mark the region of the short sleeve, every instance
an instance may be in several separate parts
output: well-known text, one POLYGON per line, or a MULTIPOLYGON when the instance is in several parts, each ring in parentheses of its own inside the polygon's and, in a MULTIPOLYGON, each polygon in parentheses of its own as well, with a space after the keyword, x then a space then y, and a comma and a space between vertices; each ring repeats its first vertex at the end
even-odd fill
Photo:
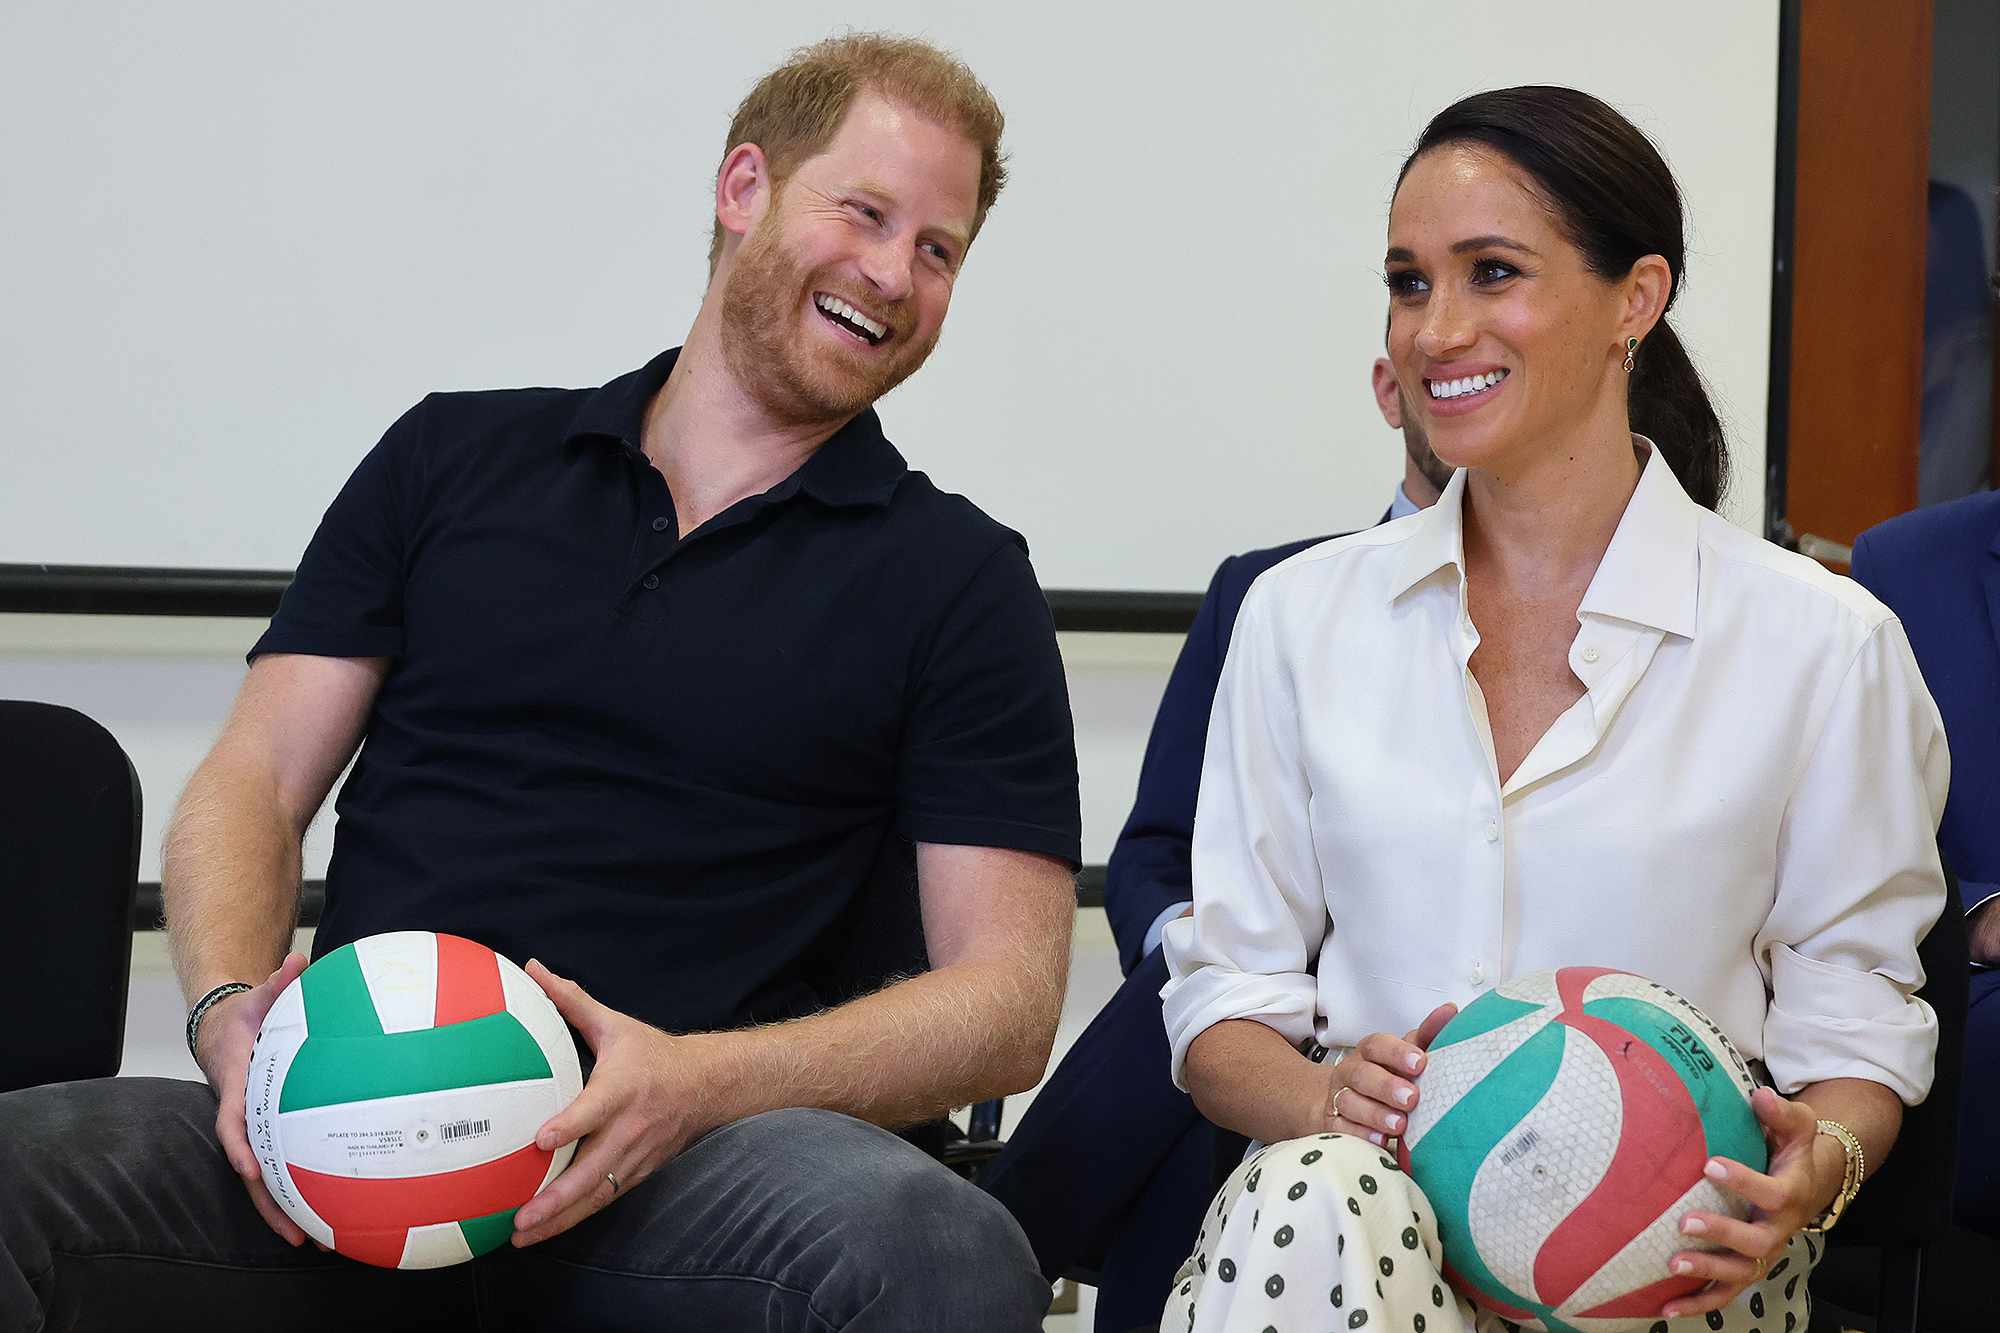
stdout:
POLYGON ((912 841, 998 847, 1046 854, 1078 867, 1081 857, 1079 790, 1072 715, 1051 615, 1024 549, 1012 538, 986 557, 964 588, 951 597, 916 675, 898 768, 898 830, 912 841))
POLYGON ((1297 697, 1272 612, 1272 581, 1268 574, 1253 585, 1235 627, 1209 724, 1192 840, 1193 916, 1169 922, 1162 940, 1171 977, 1162 992, 1173 1079, 1184 1088, 1186 1051, 1204 1030, 1226 1020, 1255 1019, 1297 1044, 1312 1033, 1319 1004, 1314 966, 1325 937, 1327 906, 1308 821, 1311 790, 1303 763, 1297 697))
POLYGON ((1939 714, 1922 680, 1899 621, 1885 619, 1861 646, 1840 685, 1786 809, 1780 831, 1775 902, 1755 945, 1773 990, 1763 1041, 1766 1062, 1780 1091, 1790 1093, 1819 1080, 1848 1076, 1885 1084, 1910 1106, 1922 1101, 1930 1088, 1937 1041, 1937 1017, 1913 993, 1925 978, 1916 948, 1945 907, 1945 887, 1935 841, 1949 779, 1949 759, 1939 714))
POLYGON ((406 412, 362 460, 327 509, 270 624, 247 655, 252 659, 271 652, 351 657, 398 656, 403 648, 403 603, 411 498, 419 493, 415 471, 419 465, 424 403, 406 412))

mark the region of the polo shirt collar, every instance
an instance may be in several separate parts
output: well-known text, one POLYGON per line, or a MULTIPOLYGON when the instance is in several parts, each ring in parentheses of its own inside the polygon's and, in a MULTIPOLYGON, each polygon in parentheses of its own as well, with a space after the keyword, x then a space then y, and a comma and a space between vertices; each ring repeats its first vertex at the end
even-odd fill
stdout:
MULTIPOLYGON (((1700 510, 1688 497, 1657 448, 1645 436, 1632 437, 1648 454, 1637 485, 1577 613, 1625 621, 1686 637, 1694 634, 1698 572, 1697 528, 1700 510)), ((1466 471, 1457 470, 1436 504, 1413 518, 1414 531, 1403 544, 1388 595, 1392 602, 1445 567, 1464 572, 1462 513, 1466 471)))
MULTIPOLYGON (((837 507, 886 505, 909 468, 904 458, 883 433, 878 414, 867 407, 828 438, 798 470, 773 490, 773 498, 782 498, 801 490, 823 503, 837 507)), ((647 409, 668 380, 681 348, 671 348, 659 354, 642 367, 612 380, 585 397, 562 441, 566 448, 592 440, 620 443, 640 449, 647 409)))

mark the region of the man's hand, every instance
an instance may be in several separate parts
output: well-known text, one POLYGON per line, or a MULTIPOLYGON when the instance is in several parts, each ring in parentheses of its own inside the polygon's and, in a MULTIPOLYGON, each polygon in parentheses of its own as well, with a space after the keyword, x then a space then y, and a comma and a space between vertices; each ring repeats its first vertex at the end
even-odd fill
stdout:
POLYGON ((271 1229, 293 1247, 306 1240, 304 1232, 284 1213, 270 1196, 247 1136, 245 1109, 245 1086, 254 1043, 265 1017, 281 993, 306 969, 306 956, 292 951, 262 985, 216 1002, 203 1016, 198 1035, 197 1061, 218 1099, 215 1132, 228 1161, 243 1182, 254 1206, 271 1229))
POLYGON ((597 1002, 580 986, 531 959, 525 970, 550 998, 565 1020, 584 1037, 597 1059, 588 1082, 576 1100, 541 1126, 536 1143, 545 1151, 581 1139, 577 1154, 556 1180, 516 1213, 513 1245, 526 1246, 559 1235, 610 1203, 683 1149, 706 1125, 700 1120, 700 1099, 707 1080, 695 1067, 701 1048, 696 1040, 671 1035, 597 1002))
POLYGON ((2000 897, 1989 899, 1973 910, 1966 922, 1969 940, 1969 953, 1972 961, 1989 965, 2000 964, 2000 897))

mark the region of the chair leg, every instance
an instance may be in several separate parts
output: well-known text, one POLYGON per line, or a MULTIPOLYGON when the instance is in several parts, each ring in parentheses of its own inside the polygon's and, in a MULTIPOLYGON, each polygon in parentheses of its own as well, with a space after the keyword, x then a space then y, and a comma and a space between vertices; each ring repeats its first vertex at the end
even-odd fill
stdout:
POLYGON ((1882 1247, 1875 1325, 1876 1333, 1916 1333, 1922 1272, 1922 1249, 1914 1245, 1890 1244, 1882 1247))

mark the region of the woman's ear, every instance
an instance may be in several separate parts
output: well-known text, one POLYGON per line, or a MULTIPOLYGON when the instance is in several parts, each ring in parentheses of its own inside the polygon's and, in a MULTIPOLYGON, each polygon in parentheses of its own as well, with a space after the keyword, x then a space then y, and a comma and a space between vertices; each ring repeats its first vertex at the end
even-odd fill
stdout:
POLYGON ((1628 337, 1637 337, 1642 342, 1664 316, 1673 290, 1674 275, 1666 260, 1661 255, 1651 254, 1636 260, 1623 283, 1624 307, 1618 330, 1621 346, 1628 337))

